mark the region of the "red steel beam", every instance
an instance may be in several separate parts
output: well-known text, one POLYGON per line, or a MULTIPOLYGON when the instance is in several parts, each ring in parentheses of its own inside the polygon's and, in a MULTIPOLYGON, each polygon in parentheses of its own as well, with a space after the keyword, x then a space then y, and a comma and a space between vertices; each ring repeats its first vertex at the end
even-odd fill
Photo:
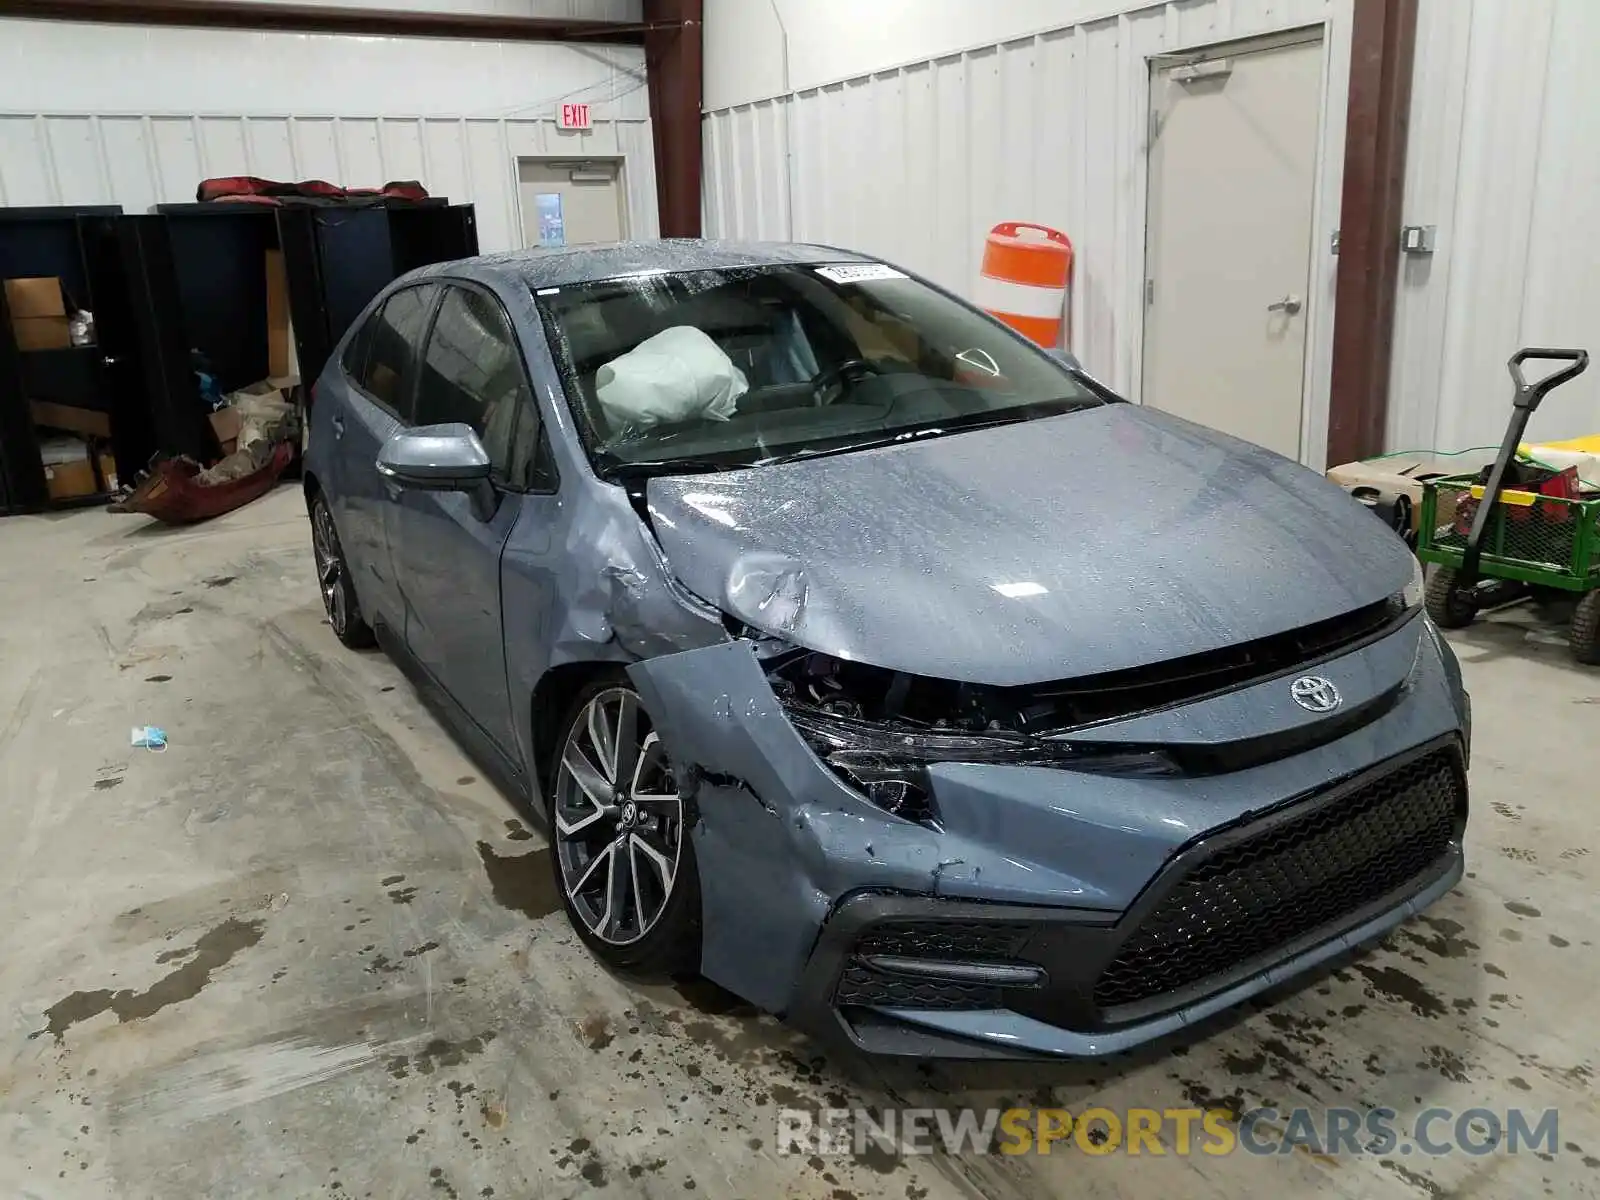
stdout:
POLYGON ((699 237, 701 232, 702 141, 701 137, 703 0, 643 0, 647 31, 645 38, 648 89, 655 157, 660 234, 664 237, 699 237))
POLYGON ((1327 451, 1328 466, 1376 455, 1384 450, 1393 331, 1401 257, 1400 238, 1412 74, 1419 0, 1354 0, 1354 10, 1336 291, 1327 451))
POLYGON ((0 17, 144 25, 205 27, 230 29, 495 40, 643 44, 647 26, 620 22, 343 7, 312 4, 251 3, 246 0, 0 0, 0 17))

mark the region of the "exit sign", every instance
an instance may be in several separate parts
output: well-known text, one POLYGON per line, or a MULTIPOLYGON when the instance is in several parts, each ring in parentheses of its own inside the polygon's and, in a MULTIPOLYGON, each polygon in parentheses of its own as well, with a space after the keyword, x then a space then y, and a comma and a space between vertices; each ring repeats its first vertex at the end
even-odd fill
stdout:
POLYGON ((587 129, 591 128, 590 105, 586 103, 565 103, 560 106, 559 127, 565 129, 587 129))

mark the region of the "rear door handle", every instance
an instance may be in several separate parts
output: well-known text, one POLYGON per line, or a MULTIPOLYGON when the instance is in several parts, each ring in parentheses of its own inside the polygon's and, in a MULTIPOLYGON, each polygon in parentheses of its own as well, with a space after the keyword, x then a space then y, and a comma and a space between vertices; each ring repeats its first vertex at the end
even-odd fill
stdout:
POLYGON ((1302 299, 1298 296, 1291 294, 1285 296, 1279 300, 1271 303, 1267 307, 1267 311, 1282 311, 1290 315, 1298 313, 1302 306, 1302 299))
POLYGON ((343 417, 337 414, 332 417, 331 422, 335 437, 342 438, 345 428, 343 417))

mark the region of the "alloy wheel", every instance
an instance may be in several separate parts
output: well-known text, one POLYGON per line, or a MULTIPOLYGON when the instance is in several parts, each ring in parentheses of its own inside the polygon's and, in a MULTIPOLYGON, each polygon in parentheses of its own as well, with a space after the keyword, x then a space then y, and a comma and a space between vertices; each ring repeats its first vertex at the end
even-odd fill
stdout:
POLYGON ((319 586, 330 623, 336 634, 344 634, 348 618, 343 576, 344 565, 331 515, 326 503, 318 501, 313 512, 313 548, 319 586))
POLYGON ((555 777, 553 819, 558 870, 573 911, 595 937, 618 947, 635 943, 657 926, 666 910, 678 876, 683 836, 683 808, 665 751, 634 691, 618 686, 598 693, 581 711, 569 730, 555 777))

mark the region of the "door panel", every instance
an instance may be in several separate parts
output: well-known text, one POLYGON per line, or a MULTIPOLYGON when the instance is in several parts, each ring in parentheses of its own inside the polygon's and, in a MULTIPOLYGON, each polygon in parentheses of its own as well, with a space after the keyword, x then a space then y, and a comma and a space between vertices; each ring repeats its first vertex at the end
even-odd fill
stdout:
POLYGON ((389 210, 390 238, 396 275, 401 274, 420 266, 477 256, 479 252, 474 205, 468 204, 438 207, 398 208, 389 210))
POLYGON ((335 523, 369 624, 378 620, 396 631, 403 630, 403 613, 387 539, 386 510, 393 496, 376 469, 377 455, 383 443, 403 426, 395 416, 372 402, 358 387, 341 388, 349 402, 331 407, 328 423, 339 459, 337 502, 334 508, 335 523))
POLYGON ((508 756, 520 763, 511 727, 501 618, 500 555, 521 513, 521 496, 505 494, 488 522, 474 514, 471 497, 463 493, 424 491, 391 487, 388 521, 395 558, 399 591, 403 599, 405 639, 411 654, 508 756))
POLYGON ((555 162, 519 160, 519 205, 523 224, 523 246, 544 247, 618 241, 626 236, 617 164, 555 162))
POLYGON ((135 215, 118 219, 117 234, 139 342, 139 367, 142 372, 157 449, 209 462, 218 449, 215 435, 202 407, 195 400, 195 382, 188 335, 180 295, 177 266, 167 217, 157 215, 135 215))
POLYGON ((377 294, 401 273, 395 266, 390 245, 389 212, 383 208, 343 211, 312 210, 322 286, 322 300, 330 345, 337 340, 377 294))
POLYGON ((1322 47, 1319 40, 1152 67, 1143 402, 1297 458, 1300 446, 1314 176, 1320 106, 1322 47))
POLYGON ((101 353, 105 391, 109 397, 112 427, 112 442, 119 478, 132 481, 158 449, 150 414, 150 405, 139 357, 139 336, 116 227, 119 217, 91 216, 77 218, 95 317, 95 337, 101 353))
POLYGON ((323 301, 322 267, 317 248, 314 208, 284 207, 275 214, 288 294, 296 361, 303 380, 310 384, 319 380, 333 348, 343 335, 343 329, 330 330, 323 301))
POLYGON ((392 490, 375 469, 380 446, 409 420, 417 377, 417 356, 440 289, 431 283, 397 290, 371 318, 370 339, 365 329, 358 336, 366 351, 361 361, 348 364, 355 377, 346 376, 348 402, 330 414, 327 423, 339 461, 339 503, 335 513, 338 530, 369 619, 381 620, 397 631, 404 629, 403 610, 394 578, 394 563, 388 539, 386 510, 393 505, 392 490))
POLYGON ((482 519, 468 494, 392 487, 387 513, 389 546, 405 611, 405 637, 410 652, 512 761, 521 761, 512 725, 502 622, 501 557, 523 506, 525 481, 517 467, 517 430, 537 429, 533 400, 514 330, 500 303, 486 292, 468 286, 447 286, 438 308, 421 361, 413 418, 415 426, 455 423, 470 425, 482 439, 493 467, 493 486, 499 503, 490 519, 482 519))

